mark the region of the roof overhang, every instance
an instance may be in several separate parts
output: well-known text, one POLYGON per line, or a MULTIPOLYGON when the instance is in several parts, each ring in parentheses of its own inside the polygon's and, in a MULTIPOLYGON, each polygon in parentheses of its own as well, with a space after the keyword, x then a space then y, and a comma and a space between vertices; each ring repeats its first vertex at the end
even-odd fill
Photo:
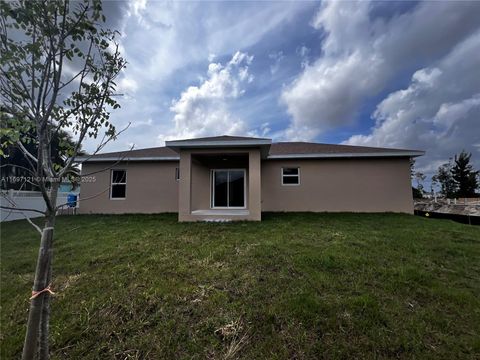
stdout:
POLYGON ((269 155, 267 159, 298 159, 321 158, 368 158, 389 157, 387 158, 396 157, 416 157, 424 155, 426 151, 396 151, 394 152, 377 152, 355 153, 318 153, 296 154, 285 154, 269 155))
MULTIPOLYGON (((368 152, 362 153, 358 152, 352 153, 315 153, 293 154, 281 154, 267 155, 271 144, 268 140, 257 141, 247 140, 237 141, 217 141, 212 146, 212 142, 203 142, 206 144, 197 144, 202 142, 188 141, 178 141, 167 142, 167 146, 171 148, 177 152, 181 149, 209 149, 222 148, 226 150, 230 148, 239 148, 260 147, 262 158, 269 160, 292 159, 314 159, 345 158, 395 158, 408 157, 412 158, 424 155, 425 151, 412 150, 385 152, 368 152)), ((80 156, 75 159, 76 163, 91 162, 119 162, 178 161, 180 160, 180 156, 155 156, 147 157, 115 156, 106 157, 80 156)))
POLYGON ((121 157, 104 157, 100 158, 85 156, 75 158, 75 162, 81 163, 86 162, 113 162, 144 161, 179 161, 181 157, 177 156, 167 156, 161 157, 163 156, 151 157, 127 157, 129 156, 121 157))
POLYGON ((184 140, 166 141, 165 146, 177 152, 183 149, 211 149, 254 148, 260 148, 262 158, 267 158, 269 151, 270 147, 272 143, 271 139, 245 139, 219 140, 215 141, 197 140, 193 139, 191 140, 184 140))

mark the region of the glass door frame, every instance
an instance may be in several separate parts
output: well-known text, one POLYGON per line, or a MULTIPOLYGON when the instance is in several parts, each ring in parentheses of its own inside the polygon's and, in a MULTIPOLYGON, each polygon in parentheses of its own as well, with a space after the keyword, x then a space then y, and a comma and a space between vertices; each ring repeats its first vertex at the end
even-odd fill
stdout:
POLYGON ((246 177, 247 173, 245 168, 220 168, 216 169, 211 169, 210 174, 210 209, 247 209, 247 186, 246 177), (227 206, 214 206, 215 188, 215 172, 219 171, 242 171, 244 176, 244 183, 243 190, 244 194, 243 198, 244 206, 228 206, 230 193, 229 188, 229 182, 227 182, 227 206))

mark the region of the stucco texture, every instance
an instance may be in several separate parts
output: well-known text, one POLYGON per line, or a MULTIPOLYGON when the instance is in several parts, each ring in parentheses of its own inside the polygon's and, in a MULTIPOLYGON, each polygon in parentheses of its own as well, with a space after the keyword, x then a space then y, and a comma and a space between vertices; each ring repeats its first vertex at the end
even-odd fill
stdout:
POLYGON ((343 212, 396 212, 413 213, 413 204, 410 175, 410 164, 408 158, 369 158, 367 159, 332 159, 298 160, 270 160, 262 162, 262 211, 278 212, 283 211, 343 212), (281 179, 281 167, 298 167, 300 171, 300 186, 282 186, 281 179))
POLYGON ((210 209, 210 168, 218 168, 245 167, 247 171, 247 184, 246 205, 249 215, 233 218, 248 220, 260 220, 262 211, 276 212, 285 211, 340 212, 396 212, 413 213, 413 203, 410 178, 409 158, 303 159, 279 160, 260 160, 259 151, 244 151, 243 164, 224 164, 199 162, 195 154, 187 151, 181 153, 181 161, 141 162, 128 162, 115 165, 112 169, 127 169, 126 199, 122 200, 110 199, 110 177, 112 164, 103 162, 87 162, 82 165, 82 174, 87 175, 94 172, 95 182, 86 182, 81 184, 79 213, 147 213, 178 212, 181 220, 192 221, 201 219, 191 214, 195 210, 210 209), (281 179, 281 167, 298 167, 300 171, 300 186, 283 186, 281 179), (180 167, 180 181, 175 181, 175 170, 180 167))
POLYGON ((96 163, 87 162, 82 165, 82 176, 94 177, 96 182, 85 182, 81 183, 79 213, 109 213, 113 214, 130 213, 151 213, 178 212, 178 183, 175 179, 175 168, 179 167, 177 160, 168 162, 132 162, 116 164, 102 162, 96 163), (110 199, 110 179, 111 169, 122 169, 127 170, 126 198, 122 200, 110 199))

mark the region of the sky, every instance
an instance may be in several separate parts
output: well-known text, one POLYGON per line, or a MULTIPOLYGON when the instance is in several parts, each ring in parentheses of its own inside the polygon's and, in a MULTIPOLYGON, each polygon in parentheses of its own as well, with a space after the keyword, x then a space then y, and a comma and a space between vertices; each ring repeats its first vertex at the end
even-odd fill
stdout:
MULTIPOLYGON (((416 169, 430 175, 450 157, 464 149, 472 153, 475 166, 480 169, 480 2, 435 1, 421 2, 368 1, 276 2, 169 2, 137 0, 129 2, 109 1, 104 3, 107 25, 120 31, 120 48, 128 64, 118 80, 121 109, 113 111, 111 118, 118 129, 132 124, 118 140, 108 145, 105 151, 125 150, 133 145, 137 148, 163 146, 165 140, 221 135, 267 136, 275 141, 304 141, 426 150, 426 155, 417 160, 416 169)), ((86 150, 94 150, 93 142, 87 142, 86 150)))

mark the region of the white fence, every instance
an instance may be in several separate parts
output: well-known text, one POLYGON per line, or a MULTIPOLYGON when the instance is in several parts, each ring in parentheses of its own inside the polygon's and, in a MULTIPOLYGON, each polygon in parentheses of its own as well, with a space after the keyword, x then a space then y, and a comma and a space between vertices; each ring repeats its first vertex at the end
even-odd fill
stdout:
MULTIPOLYGON (((10 190, 8 191, 2 191, 2 195, 0 197, 0 205, 8 207, 13 207, 43 211, 47 210, 44 201, 44 200, 40 192, 32 191, 20 191, 10 190)), ((29 218, 42 217, 42 214, 32 211, 23 211, 0 209, 0 222, 29 218)), ((58 192, 57 206, 62 205, 67 203, 67 197, 69 193, 64 193, 58 192)))

